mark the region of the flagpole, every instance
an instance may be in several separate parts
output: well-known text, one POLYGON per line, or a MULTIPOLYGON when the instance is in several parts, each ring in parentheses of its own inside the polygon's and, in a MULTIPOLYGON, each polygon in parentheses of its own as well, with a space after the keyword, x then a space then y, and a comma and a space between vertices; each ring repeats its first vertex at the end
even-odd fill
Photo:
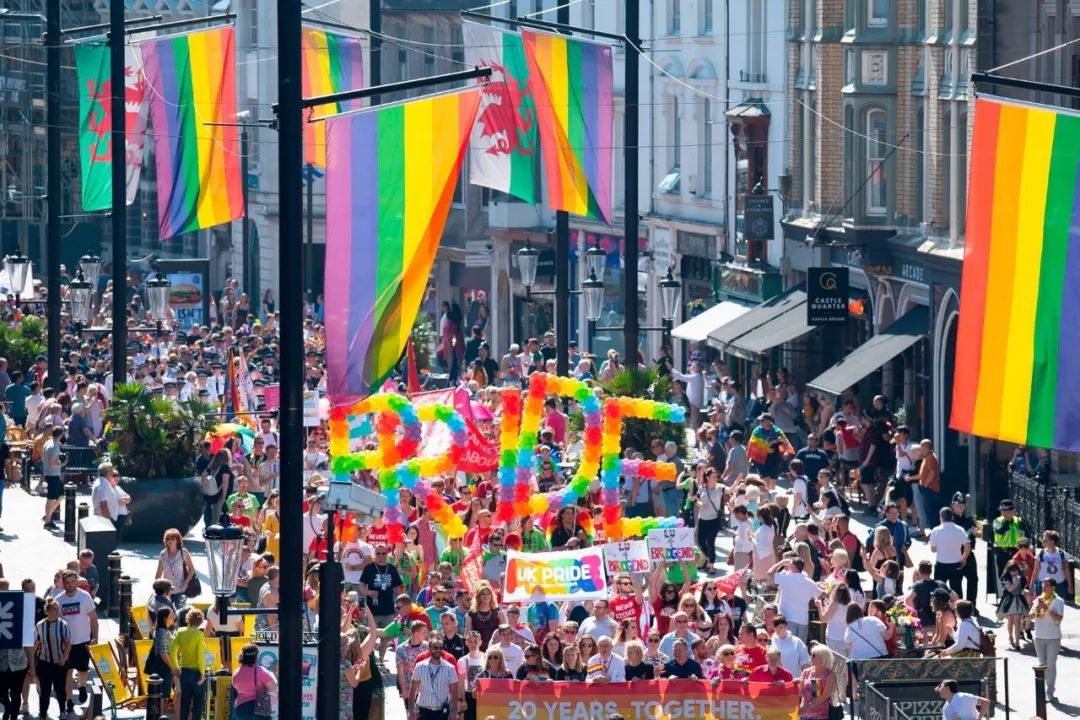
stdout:
POLYGON ((112 368, 114 389, 127 380, 127 243, 126 168, 126 62, 125 3, 117 1, 110 3, 110 28, 109 45, 110 49, 111 141, 111 223, 112 245, 112 368))
MULTIPOLYGON (((47 200, 46 239, 47 271, 47 368, 49 384, 59 392, 66 386, 61 372, 61 309, 60 262, 61 246, 60 209, 62 193, 61 158, 60 78, 61 74, 60 48, 63 43, 60 15, 61 9, 59 0, 46 0, 46 33, 45 40, 47 55, 46 90, 47 200)), ((92 288, 92 294, 98 288, 92 288)))
MULTIPOLYGON (((563 377, 569 376, 569 351, 570 321, 569 302, 570 298, 569 277, 569 260, 570 239, 569 214, 566 210, 556 211, 555 252, 555 309, 556 345, 556 373, 563 377)), ((557 10, 557 22, 569 25, 569 3, 560 3, 557 10)))

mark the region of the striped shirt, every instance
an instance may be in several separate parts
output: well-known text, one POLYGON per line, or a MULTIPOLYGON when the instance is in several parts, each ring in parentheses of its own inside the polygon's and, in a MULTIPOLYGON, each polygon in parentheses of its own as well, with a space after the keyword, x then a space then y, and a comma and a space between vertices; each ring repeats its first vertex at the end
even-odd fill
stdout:
POLYGON ((63 653, 64 641, 70 641, 70 633, 67 623, 61 619, 54 621, 46 619, 38 622, 35 629, 35 639, 39 647, 37 651, 37 657, 43 661, 55 664, 60 664, 63 653))
POLYGON ((417 707, 433 710, 440 710, 446 704, 453 701, 450 691, 451 685, 457 682, 457 673, 455 668, 444 661, 436 665, 431 663, 430 658, 417 663, 413 669, 412 680, 419 685, 419 689, 416 703, 417 707))

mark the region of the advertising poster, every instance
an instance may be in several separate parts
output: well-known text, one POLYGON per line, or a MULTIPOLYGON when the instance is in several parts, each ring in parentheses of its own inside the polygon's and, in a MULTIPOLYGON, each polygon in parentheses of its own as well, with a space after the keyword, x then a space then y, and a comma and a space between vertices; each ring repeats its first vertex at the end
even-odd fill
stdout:
POLYGON ((202 273, 196 272, 171 272, 166 275, 171 284, 169 295, 169 304, 181 329, 187 332, 196 324, 203 325, 206 321, 203 315, 204 300, 203 295, 205 291, 203 284, 204 277, 202 273))
MULTIPOLYGON (((316 697, 318 648, 314 646, 305 646, 302 651, 301 667, 302 677, 302 704, 300 720, 316 720, 316 697)), ((273 673, 277 678, 279 661, 278 646, 269 644, 259 644, 259 654, 258 663, 273 673)), ((278 705, 275 699, 272 705, 273 709, 272 720, 278 720, 278 705)))

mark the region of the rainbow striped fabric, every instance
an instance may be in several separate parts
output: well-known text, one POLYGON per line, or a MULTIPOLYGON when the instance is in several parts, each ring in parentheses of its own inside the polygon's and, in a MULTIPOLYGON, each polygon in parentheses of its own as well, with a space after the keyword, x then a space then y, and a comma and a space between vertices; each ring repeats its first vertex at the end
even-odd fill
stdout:
POLYGON ((783 431, 774 425, 768 432, 763 426, 759 425, 754 428, 747 444, 747 453, 750 460, 760 465, 766 463, 769 455, 775 448, 785 455, 790 455, 794 453, 793 447, 783 431))
POLYGON ((325 269, 328 388, 333 403, 357 401, 382 382, 399 360, 426 290, 481 95, 479 85, 468 89, 327 119, 327 260, 325 269))
POLYGON ((1080 450, 1080 398, 1073 384, 1080 375, 1080 180, 1080 114, 986 97, 976 100, 971 157, 967 225, 961 290, 951 425, 960 431, 1045 448, 1080 450))
POLYGON ((237 109, 236 96, 235 36, 233 27, 222 27, 209 30, 149 40, 140 45, 150 101, 150 113, 153 126, 158 192, 159 235, 162 239, 232 221, 243 215, 238 128, 209 124, 235 122, 237 109))
MULTIPOLYGON (((362 88, 363 83, 362 47, 359 39, 305 26, 301 34, 303 71, 302 92, 305 98, 362 88)), ((304 146, 305 162, 321 168, 326 167, 326 128, 324 122, 310 122, 311 119, 324 117, 358 107, 359 101, 327 105, 314 109, 304 126, 304 146)))
POLYGON ((536 103, 550 208, 611 222, 613 119, 613 75, 611 46, 533 31, 522 31, 529 66, 529 89, 536 103))

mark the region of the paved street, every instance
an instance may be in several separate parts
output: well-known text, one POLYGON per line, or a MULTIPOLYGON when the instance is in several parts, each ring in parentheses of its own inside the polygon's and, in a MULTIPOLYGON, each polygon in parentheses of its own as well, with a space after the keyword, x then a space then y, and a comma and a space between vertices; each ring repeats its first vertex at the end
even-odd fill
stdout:
MULTIPOLYGON (((63 542, 62 533, 50 533, 42 529, 40 520, 44 499, 30 496, 20 489, 5 491, 3 513, 0 523, 5 529, 0 538, 0 558, 5 576, 15 585, 24 578, 34 578, 40 593, 51 580, 53 572, 75 556, 74 547, 63 542)), ((1080 689, 1068 679, 1080 676, 1080 613, 1075 606, 1067 606, 1063 628, 1065 649, 1059 661, 1058 706, 1049 712, 1049 717, 1080 717, 1080 689)), ((1002 632, 997 639, 998 655, 1009 660, 1011 706, 1014 717, 1026 720, 1034 714, 1035 706, 1032 667, 1035 663, 1034 652, 1027 643, 1021 652, 1010 650, 1002 632)), ((124 572, 134 578, 133 597, 135 603, 143 603, 150 593, 159 545, 141 544, 121 548, 124 572)), ((185 540, 202 578, 205 594, 209 594, 206 561, 202 551, 201 527, 197 527, 185 540)), ((405 711, 394 687, 387 687, 387 718, 405 719, 405 711)), ((102 638, 113 639, 119 630, 115 619, 102 620, 102 638)), ((915 562, 930 555, 929 546, 917 541, 913 547, 912 557, 915 562)), ((981 543, 977 554, 980 562, 980 585, 985 588, 985 547, 981 543)), ((717 541, 721 556, 725 556, 731 545, 731 534, 723 533, 717 541)), ((852 530, 861 536, 866 534, 866 526, 859 521, 865 518, 857 513, 852 530)), ((995 628, 996 622, 984 616, 981 621, 984 627, 995 628)), ((979 607, 985 613, 992 612, 992 604, 985 600, 979 607)), ((394 673, 393 654, 387 653, 387 668, 394 673)), ((1004 710, 1004 691, 999 695, 999 712, 1004 710)), ((999 677, 999 688, 1005 681, 999 677)))

